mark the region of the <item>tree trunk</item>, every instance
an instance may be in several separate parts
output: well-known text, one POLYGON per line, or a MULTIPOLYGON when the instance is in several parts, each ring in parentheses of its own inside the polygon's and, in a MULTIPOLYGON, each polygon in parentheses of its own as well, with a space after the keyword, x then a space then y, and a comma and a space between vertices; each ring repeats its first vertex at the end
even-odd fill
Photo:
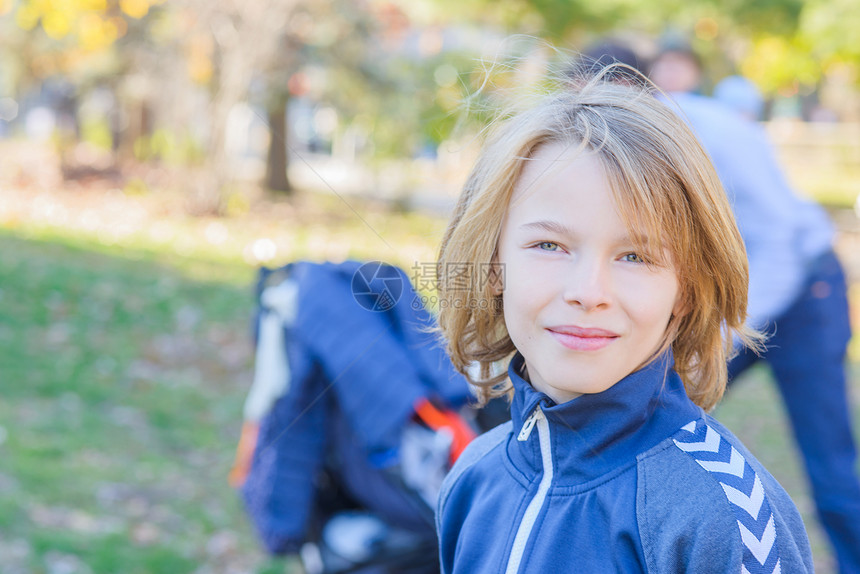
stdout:
POLYGON ((227 124, 230 112, 245 97, 251 78, 251 68, 247 65, 247 61, 252 61, 239 43, 234 41, 221 46, 221 59, 215 94, 210 104, 210 130, 206 172, 196 184, 192 200, 195 210, 202 213, 223 213, 226 206, 228 186, 233 181, 233 167, 226 148, 227 124))
POLYGON ((287 173, 288 163, 288 152, 286 123, 287 117, 287 105, 288 98, 284 97, 277 100, 268 111, 268 120, 270 132, 270 142, 268 151, 266 172, 264 185, 268 190, 290 193, 292 189, 287 173))

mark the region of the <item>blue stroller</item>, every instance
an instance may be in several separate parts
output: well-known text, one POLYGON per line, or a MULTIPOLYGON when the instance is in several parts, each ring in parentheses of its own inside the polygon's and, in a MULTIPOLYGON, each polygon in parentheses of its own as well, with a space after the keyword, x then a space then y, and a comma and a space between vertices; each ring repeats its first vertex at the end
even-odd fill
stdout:
POLYGON ((255 379, 245 405, 245 423, 231 482, 240 490, 251 519, 265 547, 273 554, 299 554, 308 574, 427 574, 439 571, 434 521, 435 497, 449 466, 476 433, 502 420, 504 414, 486 420, 466 406, 471 396, 466 380, 455 371, 431 330, 432 318, 422 306, 403 270, 383 264, 350 261, 341 263, 296 262, 275 270, 262 269, 259 275, 255 379))

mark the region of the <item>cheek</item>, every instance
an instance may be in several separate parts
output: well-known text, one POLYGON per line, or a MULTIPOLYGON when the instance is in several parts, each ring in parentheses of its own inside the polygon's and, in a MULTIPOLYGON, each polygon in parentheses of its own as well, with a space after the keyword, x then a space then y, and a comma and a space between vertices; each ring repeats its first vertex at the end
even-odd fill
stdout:
POLYGON ((502 295, 505 325, 513 341, 521 340, 527 336, 531 325, 537 322, 541 307, 541 296, 536 289, 521 281, 513 279, 508 275, 505 288, 502 295))
POLYGON ((682 300, 676 282, 669 280, 661 280, 639 284, 638 288, 625 291, 625 305, 631 318, 641 327, 655 330, 664 331, 672 315, 676 313, 682 306, 682 300))
POLYGON ((548 303, 559 290, 558 283, 552 273, 552 268, 543 265, 513 260, 504 269, 504 289, 502 293, 506 312, 525 314, 532 314, 548 303))
POLYGON ((505 322, 510 325, 515 324, 521 321, 523 317, 529 313, 528 300, 520 291, 519 286, 514 282, 508 281, 502 295, 505 322))

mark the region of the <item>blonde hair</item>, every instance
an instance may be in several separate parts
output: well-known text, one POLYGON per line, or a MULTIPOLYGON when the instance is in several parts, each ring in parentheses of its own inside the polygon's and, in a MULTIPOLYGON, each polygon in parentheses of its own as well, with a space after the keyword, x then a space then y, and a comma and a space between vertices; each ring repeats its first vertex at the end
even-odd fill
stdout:
POLYGON ((617 83, 617 67, 611 66, 587 82, 568 84, 564 90, 544 97, 538 104, 496 123, 466 183, 440 246, 438 287, 440 300, 439 327, 454 365, 476 386, 481 403, 512 390, 506 373, 493 372, 493 364, 508 359, 516 350, 504 324, 499 269, 493 268, 502 223, 524 163, 542 144, 562 143, 595 153, 603 165, 621 213, 633 237, 646 237, 655 245, 642 246, 654 254, 668 247, 679 280, 683 312, 671 318, 659 354, 672 347, 676 368, 692 401, 707 410, 717 403, 725 390, 728 360, 733 350, 733 335, 752 349, 758 349, 761 335, 745 326, 748 278, 747 254, 721 183, 704 149, 677 113, 661 102, 643 82, 617 83), (494 269, 489 281, 459 282, 450 274, 465 265, 494 269))

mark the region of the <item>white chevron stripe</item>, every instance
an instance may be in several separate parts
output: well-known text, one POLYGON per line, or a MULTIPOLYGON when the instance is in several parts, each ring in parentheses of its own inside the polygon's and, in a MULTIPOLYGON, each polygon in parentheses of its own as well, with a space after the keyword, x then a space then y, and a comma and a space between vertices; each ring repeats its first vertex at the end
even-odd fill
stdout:
POLYGON ((705 470, 711 472, 717 472, 729 474, 742 478, 744 474, 745 460, 736 449, 732 446, 731 454, 729 462, 715 461, 706 461, 696 460, 705 470))
POLYGON ((759 563, 764 565, 769 555, 776 537, 776 533, 773 515, 771 515, 767 525, 760 540, 739 521, 738 523, 742 539, 744 543, 759 563))
MULTIPOLYGON (((737 507, 736 514, 742 509, 757 521, 765 500, 764 488, 758 476, 753 470, 753 487, 748 497, 743 491, 723 483, 715 476, 730 503, 737 507)), ((760 540, 739 520, 737 521, 743 543, 761 566, 765 564, 772 551, 776 552, 774 545, 776 538, 776 530, 773 514, 767 513, 768 521, 760 540)), ((693 459, 708 472, 728 474, 741 478, 745 475, 746 463, 743 456, 732 446, 729 461, 701 461, 692 453, 693 459)), ((718 453, 723 439, 712 427, 706 426, 705 440, 694 443, 687 443, 673 440, 678 448, 689 453, 704 452, 718 453)), ((777 555, 777 560, 771 574, 781 574, 781 562, 777 555)), ((695 432, 695 421, 686 425, 681 429, 692 433, 695 432)), ((747 557, 747 563, 742 565, 741 574, 750 574, 746 564, 752 564, 747 557)), ((758 572, 759 568, 752 568, 758 572)))
POLYGON ((720 443, 721 439, 719 434, 708 425, 705 440, 701 442, 694 442, 690 443, 674 440, 675 444, 682 450, 686 452, 710 452, 715 453, 719 451, 720 443))
MULTIPOLYGON (((781 574, 781 569, 780 560, 778 559, 773 571, 772 570, 772 574, 781 574)), ((741 574, 750 574, 749 570, 743 565, 742 566, 741 574)))
POLYGON ((748 512, 753 519, 757 520, 764 498, 764 492, 763 487, 757 475, 755 475, 755 479, 752 491, 748 496, 741 491, 733 487, 726 484, 720 483, 730 502, 738 506, 748 512))

